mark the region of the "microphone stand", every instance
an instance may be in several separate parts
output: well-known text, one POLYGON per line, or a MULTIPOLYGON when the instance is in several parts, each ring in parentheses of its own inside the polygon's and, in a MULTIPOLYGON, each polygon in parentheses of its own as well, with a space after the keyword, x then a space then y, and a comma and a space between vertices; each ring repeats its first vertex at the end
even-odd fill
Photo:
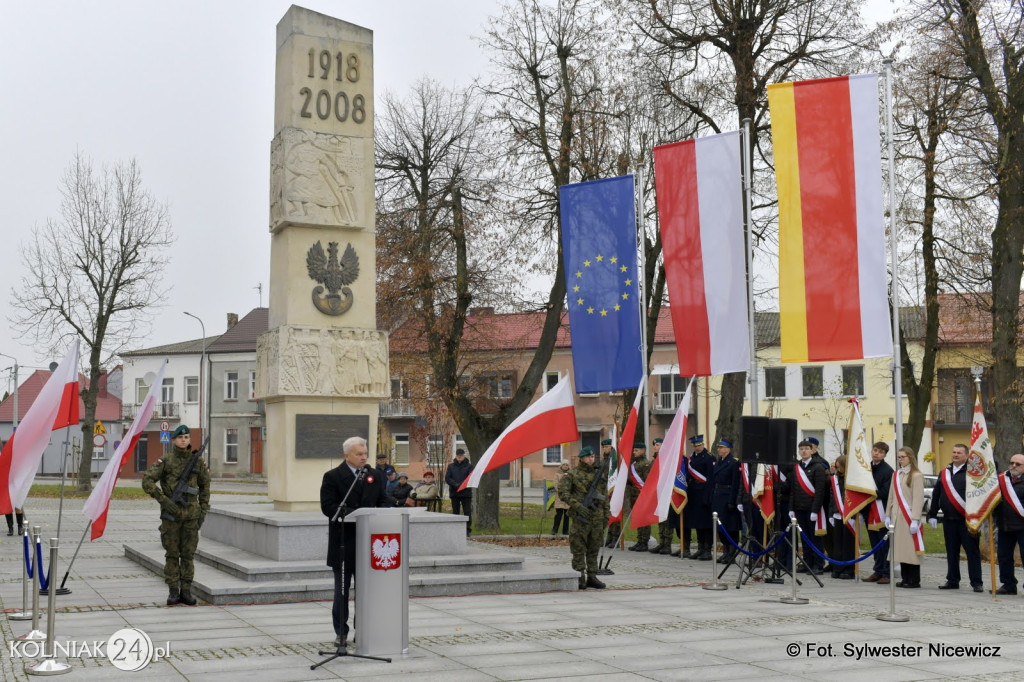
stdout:
MULTIPOLYGON (((347 514, 346 503, 357 483, 365 477, 367 470, 366 465, 356 472, 354 479, 343 497, 329 523, 333 524, 339 522, 339 517, 342 527, 340 545, 341 572, 343 592, 342 597, 347 601, 348 593, 345 577, 345 568, 346 564, 345 553, 345 536, 344 519, 347 514)), ((329 656, 318 663, 311 665, 309 669, 313 670, 339 657, 351 657, 382 661, 390 663, 393 659, 389 658, 357 654, 347 652, 346 642, 342 641, 336 651, 318 651, 319 656, 329 656)))

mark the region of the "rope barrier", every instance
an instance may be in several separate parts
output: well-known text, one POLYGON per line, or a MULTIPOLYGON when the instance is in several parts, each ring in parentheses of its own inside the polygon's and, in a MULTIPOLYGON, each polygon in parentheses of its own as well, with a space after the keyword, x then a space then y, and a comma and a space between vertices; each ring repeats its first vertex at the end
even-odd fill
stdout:
POLYGON ((886 539, 882 540, 867 552, 858 558, 847 561, 843 561, 832 558, 820 551, 814 543, 810 541, 801 528, 800 534, 805 547, 810 547, 815 554, 832 565, 837 566, 851 566, 861 562, 872 556, 886 543, 886 539))
POLYGON ((720 530, 725 538, 734 549, 747 556, 753 558, 759 558, 773 551, 786 539, 784 534, 780 534, 779 536, 770 546, 759 552, 750 552, 737 545, 720 520, 719 521, 720 530))
POLYGON ((23 541, 24 557, 26 568, 26 572, 29 579, 33 579, 34 577, 33 565, 31 561, 28 534, 23 534, 23 541))
POLYGON ((49 582, 49 575, 44 576, 42 552, 41 543, 37 543, 37 556, 39 581, 41 590, 47 590, 49 582))

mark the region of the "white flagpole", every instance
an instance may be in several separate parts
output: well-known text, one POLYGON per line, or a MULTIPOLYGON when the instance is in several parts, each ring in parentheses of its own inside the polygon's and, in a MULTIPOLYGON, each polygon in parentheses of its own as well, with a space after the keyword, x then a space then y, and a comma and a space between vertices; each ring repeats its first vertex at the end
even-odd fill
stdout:
POLYGON ((895 176, 892 103, 893 97, 893 89, 892 58, 887 58, 883 60, 886 76, 886 132, 888 155, 888 203, 890 242, 892 317, 893 355, 892 370, 895 404, 895 445, 897 450, 903 446, 902 389, 902 374, 900 349, 898 256, 897 249, 897 227, 895 219, 895 176))
POLYGON ((748 310, 748 324, 750 363, 748 382, 750 389, 751 414, 755 416, 759 415, 758 369, 756 354, 755 320, 753 298, 753 275, 752 200, 752 122, 750 118, 744 118, 742 122, 741 135, 741 146, 745 209, 744 214, 744 229, 746 240, 746 255, 748 310))
POLYGON ((648 451, 650 450, 649 423, 649 404, 648 369, 646 339, 646 312, 647 308, 645 293, 646 272, 645 267, 645 218, 643 194, 644 182, 643 167, 640 166, 635 177, 637 188, 635 192, 637 226, 638 226, 637 245, 637 265, 639 296, 639 308, 641 335, 641 344, 642 368, 644 380, 643 418, 644 442, 648 451))

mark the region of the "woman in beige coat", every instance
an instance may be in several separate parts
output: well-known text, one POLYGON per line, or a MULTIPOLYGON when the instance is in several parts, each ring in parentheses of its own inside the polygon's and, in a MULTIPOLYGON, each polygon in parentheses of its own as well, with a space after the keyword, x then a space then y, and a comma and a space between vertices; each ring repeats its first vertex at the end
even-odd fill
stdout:
POLYGON ((896 586, 903 588, 920 588, 920 556, 923 552, 923 545, 919 554, 914 542, 914 536, 918 534, 922 526, 924 479, 918 468, 916 454, 911 447, 901 447, 897 454, 898 468, 892 479, 894 488, 890 493, 886 510, 887 522, 891 519, 894 524, 894 560, 900 562, 901 579, 896 586), (899 485, 899 494, 906 503, 910 518, 909 523, 901 508, 895 486, 899 485))

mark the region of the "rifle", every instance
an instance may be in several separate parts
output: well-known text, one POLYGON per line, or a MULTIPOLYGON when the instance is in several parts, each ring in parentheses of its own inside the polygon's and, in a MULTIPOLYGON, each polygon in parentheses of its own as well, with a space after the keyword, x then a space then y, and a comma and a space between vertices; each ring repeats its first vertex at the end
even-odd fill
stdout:
POLYGON ((582 506, 590 511, 594 511, 594 502, 597 495, 597 487, 599 483, 607 478, 608 470, 608 459, 606 456, 596 468, 596 474, 582 502, 582 506))
MULTIPOLYGON (((183 506, 186 494, 197 495, 199 490, 188 485, 188 480, 197 461, 209 444, 210 437, 207 436, 200 449, 194 452, 192 457, 183 472, 173 492, 169 497, 170 501, 179 507, 183 506)), ((168 511, 164 510, 161 514, 160 518, 165 520, 176 521, 175 517, 168 511)))

